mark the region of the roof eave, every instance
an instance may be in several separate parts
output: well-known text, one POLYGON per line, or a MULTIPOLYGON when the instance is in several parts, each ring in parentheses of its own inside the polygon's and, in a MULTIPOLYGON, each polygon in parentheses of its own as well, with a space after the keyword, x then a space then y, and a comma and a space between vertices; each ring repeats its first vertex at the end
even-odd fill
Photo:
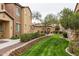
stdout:
POLYGON ((0 11, 0 13, 5 13, 13 20, 15 19, 10 15, 9 14, 9 13, 4 10, 5 11, 0 11))
POLYGON ((75 12, 78 4, 79 4, 79 3, 77 3, 76 4, 74 11, 75 12))

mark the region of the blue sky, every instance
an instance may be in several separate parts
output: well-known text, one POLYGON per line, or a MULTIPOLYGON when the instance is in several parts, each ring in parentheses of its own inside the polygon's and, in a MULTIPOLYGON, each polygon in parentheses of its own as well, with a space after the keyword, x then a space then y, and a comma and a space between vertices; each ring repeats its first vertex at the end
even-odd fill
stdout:
MULTIPOLYGON (((47 14, 51 14, 51 13, 56 15, 64 8, 68 8, 74 10, 76 3, 27 3, 29 4, 25 3, 20 3, 25 6, 29 6, 32 12, 38 11, 39 12, 42 14, 42 20, 47 14)), ((33 22, 37 22, 39 21, 34 21, 33 19, 33 22)))

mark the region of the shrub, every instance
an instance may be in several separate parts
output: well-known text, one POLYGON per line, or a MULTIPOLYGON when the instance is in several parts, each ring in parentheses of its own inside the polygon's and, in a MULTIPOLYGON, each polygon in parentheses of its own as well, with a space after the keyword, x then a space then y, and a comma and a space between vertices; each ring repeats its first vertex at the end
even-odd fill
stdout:
POLYGON ((63 34, 63 31, 59 31, 59 34, 63 34))
POLYGON ((22 42, 26 42, 30 40, 34 39, 41 36, 44 36, 44 34, 40 34, 37 32, 35 33, 23 34, 20 36, 20 41, 22 42))
POLYGON ((58 31, 60 30, 60 28, 57 24, 57 26, 55 26, 55 30, 58 31))
POLYGON ((57 34, 59 32, 57 31, 53 31, 53 33, 57 34))
POLYGON ((40 36, 38 32, 34 33, 31 34, 32 38, 32 39, 36 38, 40 36))
POLYGON ((60 28, 57 24, 55 27, 55 33, 59 33, 60 28))
POLYGON ((41 33, 38 35, 43 36, 45 35, 45 33, 41 33))
POLYGON ((20 37, 20 35, 14 35, 16 36, 12 36, 11 39, 19 39, 20 37))
POLYGON ((79 41, 70 41, 69 46, 69 51, 74 54, 79 56, 79 41))
POLYGON ((25 42, 31 40, 31 34, 22 34, 20 37, 21 42, 25 42))
POLYGON ((68 38, 67 33, 68 32, 63 32, 63 36, 64 38, 68 38))

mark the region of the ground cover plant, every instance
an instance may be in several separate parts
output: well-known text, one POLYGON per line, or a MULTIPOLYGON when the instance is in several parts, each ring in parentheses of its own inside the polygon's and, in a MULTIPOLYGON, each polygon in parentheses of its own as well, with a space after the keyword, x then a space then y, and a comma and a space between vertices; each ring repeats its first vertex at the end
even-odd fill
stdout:
POLYGON ((70 55, 65 52, 65 48, 67 47, 69 42, 62 38, 61 39, 59 34, 55 34, 57 35, 54 35, 50 37, 44 39, 44 38, 39 42, 36 44, 30 49, 22 54, 22 56, 68 56, 70 55))

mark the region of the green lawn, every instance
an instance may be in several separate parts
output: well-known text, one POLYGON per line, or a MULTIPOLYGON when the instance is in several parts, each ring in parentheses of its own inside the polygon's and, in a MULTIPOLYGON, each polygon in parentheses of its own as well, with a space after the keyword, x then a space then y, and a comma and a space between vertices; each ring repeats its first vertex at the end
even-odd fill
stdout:
POLYGON ((24 56, 68 56, 70 55, 65 52, 65 48, 67 47, 69 42, 64 39, 60 38, 60 35, 56 34, 52 36, 44 39, 44 38, 39 42, 37 44, 33 45, 31 49, 30 49, 21 55, 24 56))

